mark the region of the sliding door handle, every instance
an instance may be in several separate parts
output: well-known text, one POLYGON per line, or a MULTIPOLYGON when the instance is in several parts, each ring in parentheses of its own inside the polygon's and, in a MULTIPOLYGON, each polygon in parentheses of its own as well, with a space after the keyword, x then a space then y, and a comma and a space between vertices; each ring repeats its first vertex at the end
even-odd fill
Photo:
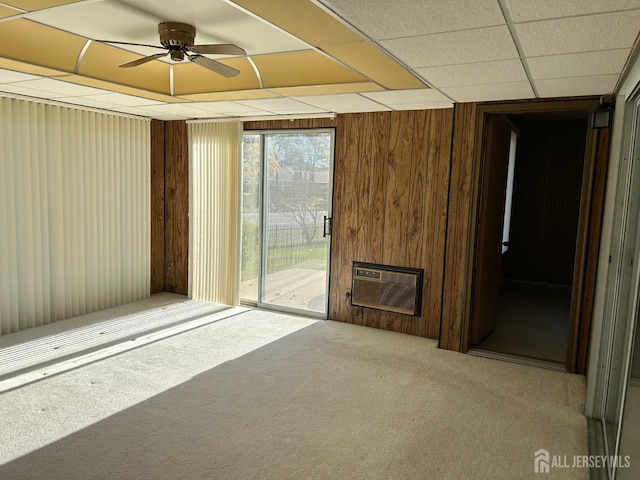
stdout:
POLYGON ((323 237, 326 237, 331 235, 332 231, 332 218, 325 215, 324 217, 323 226, 323 237))

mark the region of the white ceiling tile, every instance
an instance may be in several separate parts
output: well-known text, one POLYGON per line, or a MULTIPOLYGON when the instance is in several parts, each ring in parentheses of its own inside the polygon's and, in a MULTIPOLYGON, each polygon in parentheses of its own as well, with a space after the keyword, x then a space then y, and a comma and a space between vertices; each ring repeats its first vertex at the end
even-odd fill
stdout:
POLYGON ((450 102, 450 99, 435 89, 414 89, 410 90, 385 91, 377 92, 371 92, 363 93, 362 95, 375 101, 386 105, 397 104, 425 103, 444 102, 450 102))
POLYGON ((514 22, 521 22, 546 19, 601 13, 640 8, 640 0, 555 0, 506 0, 506 4, 509 11, 514 22))
POLYGON ((170 114, 184 116, 189 116, 193 114, 201 114, 203 111, 196 108, 195 105, 197 104, 188 103, 190 104, 166 104, 152 105, 144 106, 144 110, 161 114, 170 114))
POLYGON ((91 96, 91 100, 119 106, 135 107, 153 105, 161 105, 164 103, 158 101, 136 96, 118 93, 101 93, 103 94, 91 96))
POLYGON ((439 88, 445 87, 500 83, 526 81, 527 77, 522 62, 518 59, 445 66, 416 69, 417 73, 424 77, 427 82, 432 85, 439 88))
POLYGON ((158 115, 156 112, 151 112, 140 107, 118 106, 112 106, 111 110, 127 114, 140 116, 154 118, 158 115))
POLYGON ((516 31, 526 57, 616 49, 631 48, 638 34, 640 23, 640 10, 633 11, 550 20, 515 25, 516 31))
POLYGON ((416 110, 440 108, 451 108, 453 104, 451 100, 440 92, 434 89, 418 89, 414 90, 387 91, 379 92, 371 92, 360 94, 366 97, 393 110, 416 110))
POLYGON ((68 96, 63 94, 28 88, 21 86, 21 82, 18 83, 4 84, 0 84, 0 91, 37 98, 48 99, 53 99, 68 96))
POLYGON ((468 102, 491 101, 521 99, 533 98, 535 96, 529 82, 515 82, 509 83, 468 86, 451 87, 443 88, 443 92, 458 102, 468 102))
POLYGON ((114 105, 109 103, 100 101, 95 99, 93 95, 89 97, 62 97, 56 100, 81 106, 85 106, 94 108, 109 109, 114 108, 114 105))
POLYGON ((629 49, 614 50, 569 54, 528 58, 527 61, 531 74, 534 79, 546 79, 551 78, 574 77, 611 74, 619 74, 623 68, 630 52, 630 48, 629 49))
POLYGON ((552 79, 543 79, 534 81, 538 94, 542 97, 557 97, 570 96, 593 95, 604 95, 612 92, 616 84, 618 77, 617 75, 599 75, 597 76, 592 76, 552 79))
POLYGON ((508 29, 506 26, 479 29, 399 39, 382 42, 386 49, 413 68, 460 64, 518 58, 518 53, 508 29))
POLYGON ((272 113, 292 114, 315 113, 321 113, 322 109, 304 104, 289 98, 274 98, 272 99, 261 99, 241 101, 237 102, 248 107, 259 109, 272 113))
POLYGON ((149 112, 147 115, 149 118, 166 121, 187 120, 191 118, 190 116, 159 113, 155 112, 149 112))
POLYGON ((196 113, 190 114, 191 118, 200 119, 212 119, 229 118, 229 115, 227 115, 209 112, 203 111, 200 113, 196 113))
POLYGON ((497 0, 396 0, 392 2, 375 0, 320 0, 332 10, 372 38, 378 40, 470 29, 506 24, 497 0))
POLYGON ((452 100, 447 102, 426 102, 404 103, 397 103, 387 104, 391 109, 399 111, 400 110, 423 110, 440 109, 444 109, 453 108, 453 104, 452 100))
POLYGON ((324 95, 296 97, 296 99, 304 103, 311 105, 329 112, 342 113, 381 111, 391 110, 385 106, 357 94, 339 94, 337 95, 324 95))
POLYGON ((4 69, 0 69, 0 83, 8 83, 39 79, 40 77, 33 75, 23 73, 4 69))
POLYGON ((228 101, 220 101, 218 102, 202 102, 194 103, 193 106, 202 111, 224 115, 233 116, 253 116, 264 115, 266 111, 244 105, 238 102, 228 101))
POLYGON ((104 91, 94 88, 49 78, 41 78, 34 80, 30 80, 19 82, 19 85, 23 87, 37 90, 50 92, 50 93, 63 96, 84 96, 102 94, 104 91))

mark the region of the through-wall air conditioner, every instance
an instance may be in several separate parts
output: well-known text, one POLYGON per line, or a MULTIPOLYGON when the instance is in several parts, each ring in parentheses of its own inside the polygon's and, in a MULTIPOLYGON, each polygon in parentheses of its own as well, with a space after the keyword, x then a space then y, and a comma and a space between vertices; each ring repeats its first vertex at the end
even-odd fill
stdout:
POLYGON ((383 265, 361 262, 353 262, 352 275, 351 305, 376 309, 417 316, 421 316, 422 288, 424 271, 421 269, 383 265))

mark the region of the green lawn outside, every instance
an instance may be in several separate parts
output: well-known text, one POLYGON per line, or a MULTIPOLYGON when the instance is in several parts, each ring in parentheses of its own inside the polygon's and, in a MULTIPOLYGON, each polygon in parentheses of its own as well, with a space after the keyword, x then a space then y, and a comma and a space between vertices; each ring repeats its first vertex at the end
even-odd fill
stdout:
MULTIPOLYGON (((327 248, 325 242, 304 246, 306 245, 275 248, 270 248, 267 257, 268 261, 267 268, 267 274, 273 273, 294 268, 303 268, 317 270, 325 270, 327 267, 327 248)), ((241 281, 257 278, 259 269, 259 255, 256 247, 255 252, 244 252, 241 274, 241 281)))

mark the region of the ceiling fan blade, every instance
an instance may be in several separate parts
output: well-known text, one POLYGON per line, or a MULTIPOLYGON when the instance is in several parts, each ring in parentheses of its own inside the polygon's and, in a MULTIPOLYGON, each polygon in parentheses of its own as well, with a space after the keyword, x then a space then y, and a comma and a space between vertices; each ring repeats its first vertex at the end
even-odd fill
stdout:
POLYGON ((234 77, 238 75, 240 71, 236 69, 223 64, 219 62, 203 56, 199 55, 191 55, 187 58, 193 62, 201 66, 221 75, 225 77, 234 77))
POLYGON ((211 54, 234 55, 246 55, 246 51, 240 47, 236 45, 232 44, 210 44, 206 45, 194 45, 188 48, 193 52, 201 54, 211 54))
POLYGON ((151 61, 165 56, 169 54, 169 52, 164 52, 166 53, 160 53, 145 57, 123 64, 118 67, 122 68, 126 68, 135 67, 151 61))
POLYGON ((155 45, 145 44, 126 42, 115 41, 105 40, 94 40, 97 42, 109 44, 125 45, 138 46, 154 48, 159 49, 164 49, 165 47, 155 45))

